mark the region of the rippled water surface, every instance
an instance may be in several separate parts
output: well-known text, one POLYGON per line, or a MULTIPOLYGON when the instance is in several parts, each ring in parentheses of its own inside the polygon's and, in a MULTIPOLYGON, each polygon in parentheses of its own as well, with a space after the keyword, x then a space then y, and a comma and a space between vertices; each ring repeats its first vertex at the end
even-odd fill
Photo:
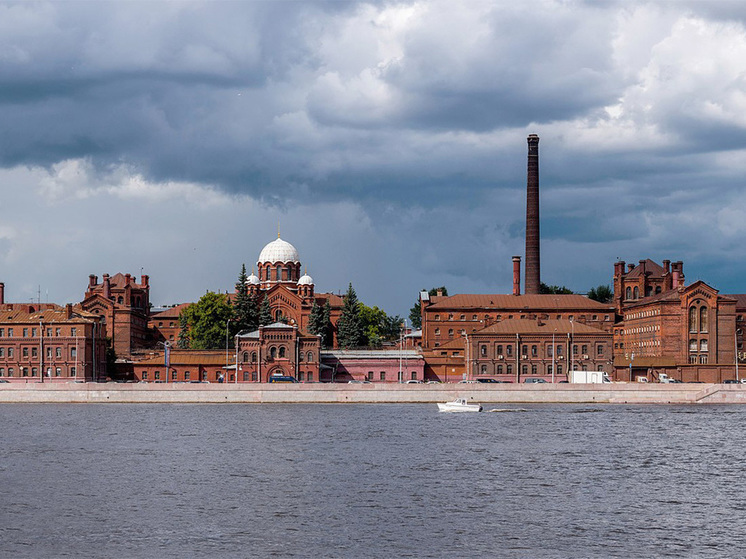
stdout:
POLYGON ((746 434, 746 407, 716 406, 553 406, 505 408, 498 413, 442 414, 431 405, 0 405, 0 557, 46 558, 285 557, 746 557, 746 434))

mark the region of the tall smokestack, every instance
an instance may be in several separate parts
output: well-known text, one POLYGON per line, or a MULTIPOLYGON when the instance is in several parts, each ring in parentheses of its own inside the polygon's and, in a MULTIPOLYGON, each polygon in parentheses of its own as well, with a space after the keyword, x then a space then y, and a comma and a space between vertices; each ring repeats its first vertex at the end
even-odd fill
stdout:
POLYGON ((525 294, 538 294, 540 290, 540 250, 539 185, 539 164, 538 151, 539 137, 535 134, 530 134, 527 139, 528 145, 527 188, 526 222, 525 277, 525 294))

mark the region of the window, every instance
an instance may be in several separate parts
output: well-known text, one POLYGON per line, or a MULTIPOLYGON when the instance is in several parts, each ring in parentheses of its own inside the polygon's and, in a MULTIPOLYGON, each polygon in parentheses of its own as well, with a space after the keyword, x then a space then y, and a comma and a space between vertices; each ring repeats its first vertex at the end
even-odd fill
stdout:
POLYGON ((604 348, 603 345, 599 344, 598 346, 597 344, 597 356, 603 356, 604 352, 604 348))
POLYGON ((56 347, 58 348, 55 348, 55 354, 56 358, 61 358, 62 356, 62 350, 60 347, 56 347))
POLYGON ((0 337, 4 337, 5 333, 5 329, 4 328, 0 328, 0 337))
POLYGON ((573 343, 572 350, 573 355, 578 355, 578 347, 575 343, 574 345, 573 343))
POLYGON ((633 292, 633 299, 638 299, 639 297, 639 291, 638 287, 634 287, 633 292))
POLYGON ((557 366, 557 374, 560 375, 562 374, 562 366, 563 365, 559 364, 557 366))
MULTIPOLYGON (((160 378, 160 371, 155 371, 154 374, 154 378, 155 380, 159 380, 160 378)), ((144 373, 145 376, 147 376, 147 373, 144 373)))
POLYGON ((279 358, 285 358, 286 356, 286 348, 285 346, 281 346, 279 349, 279 358))
POLYGON ((440 321, 440 315, 436 314, 434 317, 435 322, 436 321, 440 321))
POLYGON ((249 358, 249 353, 246 351, 245 350, 242 354, 241 359, 242 362, 247 362, 249 358))
POLYGON ((585 355, 588 353, 588 349, 587 345, 582 345, 581 351, 582 349, 582 354, 585 355))
POLYGON ((14 369, 12 368, 8 368, 8 377, 13 377, 14 375, 14 369))
POLYGON ((304 360, 304 352, 300 351, 302 352, 299 352, 299 362, 303 362, 304 360))
POLYGON ((372 381, 373 381, 374 373, 373 371, 368 371, 367 376, 367 380, 372 381))
POLYGON ((500 343, 497 347, 496 352, 497 350, 497 355, 502 355, 503 353, 503 347, 500 343))
POLYGON ((556 352, 558 356, 559 356, 563 355, 562 346, 563 345, 557 345, 556 352))
POLYGON ((252 352, 251 357, 251 362, 254 363, 257 361, 257 354, 256 352, 252 352))
POLYGON ((532 364, 531 369, 531 373, 533 374, 537 374, 537 366, 536 364, 532 364))
POLYGON ((32 377, 34 377, 38 376, 38 368, 36 367, 32 367, 32 369, 31 373, 32 377))
POLYGON ((13 358, 14 356, 14 348, 10 347, 7 350, 8 356, 9 358, 13 358))
POLYGON ((708 363, 708 359, 707 355, 700 355, 700 364, 706 364, 708 363))
POLYGON ((299 382, 303 382, 305 378, 305 374, 303 371, 299 371, 298 374, 298 380, 299 382))
POLYGON ((307 374, 307 381, 309 382, 313 382, 313 373, 312 371, 308 371, 307 374))
POLYGON ((270 348, 270 356, 272 359, 276 358, 277 354, 277 348, 273 346, 273 347, 270 348))
POLYGON ((0 358, 4 357, 5 355, 5 348, 1 347, 0 348, 0 358))
POLYGON ((24 338, 28 337, 28 332, 29 332, 28 328, 23 328, 22 330, 22 334, 24 338))
MULTIPOLYGON (((547 354, 549 357, 553 357, 553 347, 552 345, 548 345, 547 348, 547 354)), ((536 346, 532 346, 532 356, 536 356, 536 352, 535 350, 536 346)))
POLYGON ((413 371, 411 373, 411 379, 413 380, 417 380, 417 373, 413 371))
POLYGON ((28 368, 26 367, 22 367, 21 370, 21 376, 23 377, 27 377, 28 375, 28 368))
POLYGON ((55 328, 55 336, 58 337, 61 335, 61 329, 58 327, 59 328, 55 328))
POLYGON ((497 374, 503 374, 503 365, 498 365, 497 368, 497 374))
POLYGON ((524 365, 526 364, 522 365, 522 373, 525 374, 523 375, 528 374, 528 365, 524 365))
POLYGON ((243 374, 243 381, 245 382, 249 381, 249 373, 248 371, 244 371, 243 374))
POLYGON ((32 358, 38 358, 38 348, 36 347, 32 347, 31 354, 32 358))
POLYGON ((689 333, 697 333, 697 328, 696 319, 697 313, 696 309, 693 305, 689 310, 689 333))
POLYGON ((61 375, 61 369, 60 367, 56 367, 55 370, 55 377, 60 377, 61 375))
POLYGON ((449 329, 448 332, 449 339, 450 338, 452 338, 454 334, 454 333, 453 329, 449 329))
POLYGON ((13 328, 8 328, 8 337, 13 337, 13 328))
POLYGON ((379 374, 379 380, 381 381, 385 381, 386 379, 386 372, 382 371, 379 374))
POLYGON ((184 380, 190 380, 191 373, 189 372, 191 371, 185 371, 184 376, 184 380))
POLYGON ((480 373, 483 374, 487 374, 487 366, 486 364, 482 364, 480 368, 480 373))
POLYGON ((70 351, 71 358, 74 359, 77 357, 77 349, 76 347, 72 347, 70 351))
POLYGON ((314 358, 313 353, 309 351, 307 354, 307 361, 309 362, 313 362, 314 358))
POLYGON ((506 353, 509 357, 510 356, 512 355, 512 345, 507 345, 506 348, 506 353))
POLYGON ((174 369, 171 373, 171 379, 173 380, 177 380, 178 378, 178 372, 175 370, 174 369))
POLYGON ((0 368, 0 377, 4 376, 5 372, 5 369, 1 367, 0 368))
POLYGON ((482 357, 486 357, 487 355, 487 346, 485 345, 481 345, 480 348, 480 354, 482 357))
POLYGON ((22 350, 22 354, 23 358, 28 358, 29 354, 29 348, 27 347, 23 347, 22 350))
POLYGON ((708 316, 707 307, 700 307, 699 315, 699 319, 700 332, 704 333, 708 333, 708 316))
POLYGON ((528 347, 527 345, 523 345, 522 348, 522 354, 524 355, 528 355, 528 347))
POLYGON ((627 299, 631 299, 631 287, 627 287, 625 293, 625 298, 627 299))
POLYGON ((452 313, 448 315, 448 320, 451 321, 453 320, 453 315, 452 313))
POLYGON ((435 336, 440 336, 440 328, 436 328, 435 331, 435 336))
POLYGON ((547 374, 552 374, 553 368, 554 367, 550 364, 548 365, 547 366, 547 374))
POLYGON ((69 374, 69 376, 73 376, 72 377, 76 376, 77 370, 76 372, 76 367, 72 366, 74 367, 70 367, 69 374))
POLYGON ((696 352, 697 350, 697 340, 695 339, 690 339, 689 342, 689 351, 692 352, 696 352))
POLYGON ((704 339, 700 340, 700 351, 705 352, 709 351, 708 350, 708 341, 707 339, 704 339))
POLYGON ((465 320, 465 315, 463 314, 460 315, 460 320, 463 321, 465 320))
POLYGON ((512 372, 512 365, 508 364, 510 365, 507 365, 507 374, 512 374, 513 370, 512 372))

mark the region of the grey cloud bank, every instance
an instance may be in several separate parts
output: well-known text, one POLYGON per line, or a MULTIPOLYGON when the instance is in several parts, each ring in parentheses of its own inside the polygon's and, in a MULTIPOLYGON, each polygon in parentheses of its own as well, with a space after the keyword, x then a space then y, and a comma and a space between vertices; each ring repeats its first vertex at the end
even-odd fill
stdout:
POLYGON ((610 280, 614 259, 683 259, 688 280, 701 278, 725 292, 744 291, 744 149, 746 142, 746 9, 734 2, 626 3, 542 2, 530 4, 497 1, 455 4, 446 2, 56 3, 0 3, 0 274, 9 300, 24 301, 48 291, 53 302, 80 300, 89 273, 149 272, 156 304, 195 300, 206 290, 231 290, 242 263, 250 267, 281 221, 282 236, 296 246, 320 290, 343 290, 351 280, 364 302, 404 315, 420 288, 446 284, 452 292, 510 292, 512 254, 523 254, 526 134, 539 133, 542 200, 542 279, 581 291, 610 280))

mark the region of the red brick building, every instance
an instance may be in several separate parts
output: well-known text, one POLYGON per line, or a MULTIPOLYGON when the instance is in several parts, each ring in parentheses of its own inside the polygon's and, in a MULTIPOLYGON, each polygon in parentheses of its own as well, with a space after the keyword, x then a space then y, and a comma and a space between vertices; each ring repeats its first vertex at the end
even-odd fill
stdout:
POLYGON ((172 346, 177 343, 181 329, 179 320, 181 312, 193 303, 184 303, 158 311, 151 312, 149 319, 149 327, 151 334, 151 338, 154 344, 167 342, 172 346))
POLYGON ((225 351, 213 350, 190 350, 170 349, 167 356, 162 352, 136 362, 133 366, 134 378, 139 381, 160 383, 179 382, 216 382, 227 381, 233 370, 234 353, 230 352, 226 355, 225 351))
POLYGON ((96 275, 89 275, 89 284, 80 306, 82 310, 101 316, 105 326, 106 336, 110 338, 114 350, 118 359, 128 360, 135 351, 147 348, 151 345, 148 322, 150 312, 149 287, 149 277, 143 274, 139 285, 130 274, 117 273, 113 276, 103 274, 103 280, 100 284, 96 275))
POLYGON ((634 380, 641 377, 653 382, 663 373, 683 381, 721 382, 735 377, 737 351, 743 351, 743 317, 746 312, 746 295, 720 295, 718 290, 699 280, 688 286, 684 282, 683 263, 664 260, 663 267, 650 260, 641 260, 638 265, 629 264, 625 271, 625 261, 616 262, 614 268, 614 282, 615 304, 619 317, 614 329, 615 376, 617 380, 634 380))
POLYGON ((53 304, 5 304, 3 289, 0 283, 0 377, 13 382, 40 381, 44 382, 75 381, 88 381, 105 379, 107 375, 105 338, 101 318, 93 314, 74 310, 70 304, 63 307, 53 304))

